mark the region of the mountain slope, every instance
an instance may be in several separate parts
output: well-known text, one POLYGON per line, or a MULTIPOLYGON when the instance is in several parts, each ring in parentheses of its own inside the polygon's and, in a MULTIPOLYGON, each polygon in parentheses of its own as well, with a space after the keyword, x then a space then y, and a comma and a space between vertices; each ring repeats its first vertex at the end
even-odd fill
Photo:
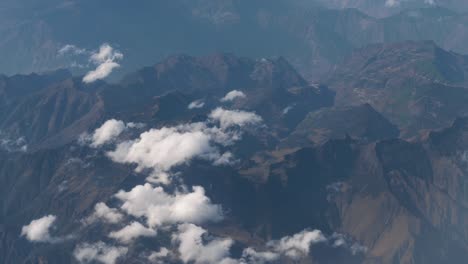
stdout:
POLYGON ((350 105, 368 103, 394 123, 403 129, 403 135, 412 136, 424 129, 437 128, 442 128, 449 125, 457 117, 467 114, 466 103, 468 92, 466 78, 468 68, 467 57, 455 53, 444 51, 432 42, 407 42, 385 45, 375 45, 357 51, 333 72, 328 82, 330 88, 337 92, 336 105, 350 105))

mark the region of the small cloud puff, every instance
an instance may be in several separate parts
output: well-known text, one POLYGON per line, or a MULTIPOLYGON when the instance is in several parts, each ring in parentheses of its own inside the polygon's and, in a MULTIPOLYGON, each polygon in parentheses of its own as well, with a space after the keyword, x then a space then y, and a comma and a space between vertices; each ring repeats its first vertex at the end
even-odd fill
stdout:
POLYGON ((152 187, 149 183, 137 186, 128 192, 123 191, 119 191, 115 196, 123 202, 121 209, 130 215, 137 217, 146 217, 148 226, 153 228, 167 224, 181 223, 185 222, 197 224, 207 222, 217 222, 223 219, 222 207, 219 205, 212 204, 209 198, 205 196, 205 191, 203 187, 193 187, 193 192, 185 193, 178 193, 171 195, 165 192, 162 187, 152 187))
POLYGON ((285 115, 289 113, 294 107, 295 106, 287 106, 287 107, 283 109, 282 114, 283 115, 285 115))
POLYGON ((222 98, 219 100, 222 102, 229 102, 234 100, 238 98, 245 98, 246 96, 242 91, 234 90, 228 93, 222 98))
POLYGON ((241 127, 247 125, 252 125, 257 124, 262 122, 262 118, 254 113, 238 110, 226 110, 222 108, 217 108, 211 112, 209 116, 212 120, 219 122, 222 129, 225 129, 236 125, 241 127))
POLYGON ((157 252, 152 252, 148 258, 148 259, 151 263, 155 263, 160 264, 164 263, 161 259, 167 258, 170 254, 170 252, 167 248, 163 247, 157 252))
POLYGON ((85 144, 89 144, 91 147, 96 148, 101 147, 101 146, 115 141, 122 133, 128 129, 141 129, 146 125, 139 123, 135 123, 131 122, 126 124, 122 121, 114 119, 110 119, 105 122, 90 135, 85 132, 79 139, 81 143, 85 144))
POLYGON ((125 226, 125 227, 118 231, 111 232, 108 236, 119 241, 126 244, 130 243, 136 239, 143 236, 144 237, 153 237, 157 235, 156 231, 150 228, 148 228, 137 222, 134 222, 129 225, 125 226))
POLYGON ((192 102, 188 105, 188 109, 199 109, 204 107, 205 105, 205 103, 201 100, 197 100, 192 102))
POLYGON ((327 241, 327 239, 320 230, 316 230, 310 231, 305 230, 292 236, 283 237, 279 240, 275 241, 270 241, 267 245, 272 248, 277 252, 287 256, 293 259, 297 259, 301 257, 309 254, 311 244, 313 244, 327 241))
POLYGON ((52 215, 48 215, 43 217, 39 219, 33 220, 29 225, 23 226, 21 236, 25 236, 29 241, 36 242, 53 242, 56 240, 51 237, 49 232, 51 228, 56 220, 56 216, 52 215))
POLYGON ((183 224, 178 227, 178 233, 173 235, 173 242, 179 243, 178 250, 181 260, 185 263, 193 262, 197 264, 208 263, 233 264, 238 262, 229 257, 231 247, 234 243, 232 239, 221 239, 217 238, 205 243, 202 237, 207 232, 202 228, 192 224, 183 224))
POLYGON ((367 247, 355 241, 354 241, 347 236, 343 234, 338 233, 334 233, 333 235, 328 238, 328 242, 332 245, 332 247, 338 248, 339 247, 347 249, 351 252, 352 255, 362 254, 367 252, 367 247))
POLYGON ((258 252, 253 248, 250 248, 250 247, 243 250, 242 257, 239 263, 242 264, 261 264, 270 263, 275 261, 279 259, 280 255, 279 253, 268 251, 262 252, 258 252))
POLYGON ((68 44, 58 50, 58 54, 59 56, 63 56, 67 54, 78 55, 80 55, 88 53, 86 49, 80 48, 74 45, 68 44))
POLYGON ((108 142, 113 140, 121 134, 126 128, 126 126, 124 122, 119 120, 112 119, 107 121, 106 121, 102 126, 95 130, 95 131, 92 136, 92 141, 91 146, 94 147, 98 147, 108 142))
POLYGON ((79 245, 74 251, 74 256, 76 260, 81 263, 92 263, 97 262, 105 264, 114 264, 121 257, 125 255, 129 250, 125 247, 118 247, 110 246, 102 242, 98 242, 93 244, 84 243, 79 245))
POLYGON ((120 64, 116 62, 123 58, 123 54, 118 51, 116 51, 108 44, 102 44, 98 52, 92 53, 90 60, 93 64, 97 65, 96 69, 87 73, 83 78, 83 83, 91 83, 97 80, 103 79, 110 75, 114 69, 120 67, 120 64))
POLYGON ((118 210, 113 208, 109 208, 106 204, 101 202, 95 205, 95 208, 93 214, 84 221, 88 224, 92 223, 98 220, 101 220, 108 223, 114 224, 118 223, 123 220, 123 216, 122 214, 118 212, 118 210))

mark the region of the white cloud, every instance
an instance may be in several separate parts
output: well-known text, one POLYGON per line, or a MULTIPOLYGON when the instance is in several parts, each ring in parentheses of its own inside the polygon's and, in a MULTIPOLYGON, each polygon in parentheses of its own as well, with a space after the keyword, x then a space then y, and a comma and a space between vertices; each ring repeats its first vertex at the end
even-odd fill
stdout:
POLYGON ((271 251, 259 252, 252 248, 247 248, 243 250, 243 252, 242 257, 240 261, 241 264, 263 264, 272 262, 278 260, 280 256, 278 253, 272 252, 271 251))
POLYGON ((208 155, 217 151, 210 143, 210 136, 200 131, 180 131, 176 128, 163 128, 159 129, 153 129, 140 135, 139 140, 125 142, 118 145, 115 151, 107 153, 114 161, 122 163, 134 163, 138 164, 137 170, 140 171, 145 168, 153 168, 158 171, 168 171, 174 166, 186 163, 194 157, 208 155))
POLYGON ((201 187, 193 187, 193 192, 185 193, 177 193, 173 195, 167 194, 162 187, 154 187, 148 184, 136 186, 130 192, 121 191, 116 194, 116 197, 123 202, 121 209, 131 215, 137 217, 145 217, 149 226, 154 228, 161 225, 168 224, 188 222, 197 224, 207 222, 217 222, 223 219, 222 209, 221 206, 212 204, 209 198, 205 196, 205 190, 201 187))
POLYGON ((77 55, 81 55, 87 53, 86 49, 80 48, 74 45, 69 44, 65 45, 57 51, 59 56, 63 56, 67 54, 77 55))
POLYGON ((291 258, 296 259, 309 254, 311 244, 313 244, 327 241, 326 237, 322 233, 321 231, 317 230, 309 231, 305 230, 292 236, 283 237, 279 240, 275 241, 270 241, 267 245, 272 248, 277 252, 285 255, 291 258))
POLYGON ((295 107, 293 106, 289 106, 285 108, 284 108, 282 112, 283 115, 285 115, 289 113, 289 111, 290 111, 295 107))
POLYGON ((229 257, 230 249, 233 244, 232 239, 212 239, 211 241, 204 243, 202 237, 207 232, 202 228, 192 224, 184 224, 179 226, 178 233, 173 235, 173 240, 179 244, 178 250, 180 255, 181 260, 185 263, 192 262, 199 264, 238 263, 229 257))
POLYGON ((252 125, 257 124, 262 122, 262 118, 254 113, 238 110, 226 110, 222 108, 217 108, 211 112, 209 116, 212 119, 220 123, 221 129, 225 129, 236 125, 241 127, 247 125, 252 125))
POLYGON ((116 263, 117 259, 126 254, 128 250, 126 247, 118 247, 110 246, 102 242, 96 242, 98 243, 91 244, 85 243, 78 246, 74 251, 74 257, 81 263, 85 263, 98 262, 106 264, 112 264, 116 263))
POLYGON ((245 98, 246 96, 242 91, 234 90, 228 93, 222 98, 219 100, 222 102, 227 102, 232 101, 238 98, 245 98))
POLYGON ((230 152, 225 152, 217 159, 213 162, 213 165, 218 166, 223 166, 232 165, 239 161, 234 159, 234 155, 230 152))
POLYGON ((113 208, 109 208, 106 204, 101 202, 95 205, 95 209, 93 213, 86 221, 87 223, 91 223, 97 220, 103 220, 104 222, 111 223, 113 224, 118 223, 123 219, 123 214, 119 213, 117 209, 113 208))
POLYGON ((169 182, 169 177, 167 173, 172 167, 179 165, 186 164, 196 157, 214 161, 220 157, 219 151, 213 143, 225 135, 215 129, 208 129, 202 122, 189 125, 157 129, 152 129, 141 134, 139 139, 128 141, 118 144, 114 151, 108 152, 108 155, 114 162, 138 164, 136 170, 139 172, 145 169, 153 169, 153 181, 168 184, 169 182))
POLYGON ((129 225, 125 227, 118 231, 111 232, 108 236, 112 238, 118 240, 123 243, 130 243, 139 237, 143 236, 144 237, 152 237, 157 235, 156 231, 152 229, 148 228, 137 222, 134 222, 129 225))
POLYGON ((52 215, 48 215, 43 217, 39 219, 33 220, 29 225, 23 226, 21 236, 25 236, 29 241, 36 242, 54 242, 55 239, 51 237, 49 232, 51 228, 56 220, 56 216, 52 215))
POLYGON ((328 238, 329 243, 335 248, 340 247, 347 249, 354 255, 363 253, 367 252, 367 247, 364 246, 357 242, 351 240, 350 238, 343 234, 338 233, 334 233, 333 235, 328 238))
POLYGON ((96 69, 87 73, 83 78, 83 82, 87 83, 91 83, 97 80, 103 79, 110 75, 114 69, 120 67, 120 64, 116 62, 123 58, 123 54, 118 51, 116 51, 108 44, 102 44, 98 52, 93 53, 90 58, 90 61, 96 65, 98 65, 96 69))
POLYGON ((167 248, 163 247, 157 252, 152 252, 148 258, 149 261, 153 263, 157 263, 160 264, 164 263, 161 259, 167 258, 170 254, 170 252, 167 248))
POLYGON ((197 100, 192 102, 188 105, 188 109, 197 109, 202 108, 206 105, 205 104, 202 100, 197 100))
POLYGON ((126 126, 124 122, 119 120, 112 119, 107 121, 102 125, 102 126, 96 129, 92 136, 91 141, 92 139, 91 146, 94 147, 98 147, 108 142, 113 140, 121 134, 126 128, 126 126))

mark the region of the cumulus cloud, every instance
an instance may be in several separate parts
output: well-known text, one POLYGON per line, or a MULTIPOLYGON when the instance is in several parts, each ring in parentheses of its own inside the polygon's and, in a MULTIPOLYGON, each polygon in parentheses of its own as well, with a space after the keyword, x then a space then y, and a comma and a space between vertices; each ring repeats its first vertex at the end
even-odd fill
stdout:
POLYGON ((101 220, 105 222, 114 224, 119 222, 123 220, 123 216, 117 209, 113 208, 109 208, 106 204, 101 202, 101 203, 96 204, 94 210, 93 214, 86 220, 87 223, 91 223, 96 221, 97 220, 101 220))
POLYGON ((227 102, 232 101, 238 98, 245 98, 246 96, 242 91, 234 90, 228 93, 222 98, 219 100, 222 102, 227 102))
POLYGON ((129 225, 125 226, 125 227, 118 231, 111 232, 108 236, 112 238, 118 240, 123 243, 130 243, 136 239, 140 237, 152 237, 157 235, 156 231, 150 228, 148 228, 144 226, 138 222, 134 222, 129 225))
POLYGON ((205 196, 205 190, 201 187, 193 187, 193 192, 183 193, 175 193, 173 196, 165 192, 162 187, 152 187, 149 183, 137 186, 128 192, 120 191, 115 196, 123 202, 121 209, 131 215, 137 217, 145 217, 148 225, 152 228, 166 224, 181 223, 185 222, 197 224, 207 222, 217 222, 223 219, 223 215, 221 206, 212 204, 210 199, 205 196))
POLYGON ((188 105, 188 109, 196 109, 203 108, 205 106, 205 102, 204 104, 203 100, 197 100, 192 102, 188 105))
POLYGON ((262 118, 254 113, 238 110, 226 110, 222 108, 217 108, 211 112, 209 116, 212 120, 219 122, 222 129, 225 129, 236 125, 241 127, 247 125, 252 125, 257 124, 262 122, 262 118))
POLYGON ((309 231, 305 230, 292 236, 287 236, 275 241, 270 241, 267 245, 275 250, 275 251, 285 255, 293 259, 297 259, 301 257, 309 254, 310 246, 313 244, 327 241, 326 237, 322 233, 321 231, 317 230, 309 231))
POLYGON ((238 263, 229 257, 230 249, 233 244, 233 240, 228 238, 226 239, 212 239, 211 241, 204 243, 202 238, 206 231, 202 228, 192 224, 183 224, 178 227, 178 233, 173 235, 173 240, 177 243, 179 243, 178 250, 181 259, 184 263, 193 262, 197 264, 209 264, 222 263, 226 264, 231 263, 238 263))
POLYGON ((110 246, 102 242, 96 242, 98 243, 91 244, 85 243, 78 246, 74 251, 74 257, 81 263, 88 263, 97 262, 107 264, 112 264, 116 263, 117 259, 123 256, 127 253, 128 249, 125 247, 118 247, 110 246))
POLYGON ((280 256, 278 253, 269 251, 259 252, 258 252, 254 249, 249 247, 249 248, 244 249, 243 252, 242 257, 240 261, 240 264, 263 264, 272 262, 278 260, 280 256))
POLYGON ((160 129, 152 129, 141 134, 139 139, 123 142, 117 145, 116 150, 108 152, 108 155, 113 161, 121 163, 132 163, 137 165, 136 171, 139 172, 145 169, 153 169, 152 181, 167 184, 170 180, 167 172, 173 167, 179 165, 186 164, 194 158, 200 158, 213 161, 218 160, 221 156, 218 149, 213 143, 223 141, 228 142, 232 137, 215 128, 211 129, 206 127, 202 122, 193 124, 174 127, 164 127, 160 129))
POLYGON ((98 128, 90 134, 86 133, 82 134, 79 139, 79 142, 83 144, 89 144, 91 147, 96 148, 100 147, 103 145, 108 144, 113 142, 125 131, 129 129, 140 129, 145 127, 145 124, 139 123, 132 123, 134 122, 125 123, 122 121, 114 119, 110 119, 105 122, 98 128))
POLYGON ((92 138, 91 146, 94 147, 98 147, 108 142, 113 140, 121 134, 126 128, 126 126, 124 122, 119 120, 112 119, 107 121, 101 126, 102 127, 97 128, 93 134, 91 140, 92 138))
POLYGON ((264 247, 266 251, 258 251, 254 248, 250 247, 244 249, 240 259, 234 259, 230 257, 230 250, 235 241, 229 238, 218 238, 209 236, 206 230, 193 224, 181 224, 173 235, 173 242, 177 245, 180 258, 184 263, 220 263, 253 264, 265 264, 279 261, 282 258, 289 258, 294 260, 298 260, 309 255, 311 245, 318 243, 327 243, 334 247, 346 247, 354 254, 361 252, 365 252, 366 248, 356 243, 352 243, 343 235, 334 234, 330 238, 326 238, 321 231, 317 230, 310 231, 306 230, 290 236, 286 236, 278 240, 269 241, 264 247))
POLYGON ((49 232, 53 225, 56 220, 56 216, 52 215, 48 215, 43 217, 39 219, 33 220, 29 225, 23 226, 21 236, 25 236, 29 241, 36 242, 53 242, 56 240, 51 237, 49 232))
POLYGON ((161 260, 167 258, 170 254, 170 252, 167 248, 163 247, 157 252, 152 252, 148 258, 149 261, 153 263, 157 263, 160 264, 165 263, 161 260))
POLYGON ((83 77, 83 82, 87 83, 91 83, 97 80, 103 79, 110 75, 114 69, 120 67, 120 64, 116 62, 123 58, 123 54, 118 51, 114 50, 109 44, 102 44, 98 52, 92 53, 91 58, 90 56, 90 61, 98 67, 94 70, 89 72, 83 77))

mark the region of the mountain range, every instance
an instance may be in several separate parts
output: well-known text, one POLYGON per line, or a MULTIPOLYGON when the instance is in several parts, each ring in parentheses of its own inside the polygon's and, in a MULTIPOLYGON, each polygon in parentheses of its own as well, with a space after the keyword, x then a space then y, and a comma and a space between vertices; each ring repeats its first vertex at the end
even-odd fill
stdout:
MULTIPOLYGON (((96 50, 103 41, 117 46, 125 56, 121 67, 116 76, 121 76, 177 53, 204 55, 217 51, 252 57, 286 57, 307 80, 318 80, 333 67, 351 53, 354 48, 361 48, 370 44, 412 40, 433 40, 443 48, 466 54, 466 14, 459 11, 467 7, 460 3, 447 6, 426 5, 404 8, 389 16, 376 18, 373 13, 367 14, 359 6, 366 6, 365 1, 361 1, 332 4, 343 9, 329 9, 320 3, 299 0, 291 1, 276 0, 272 1, 257 0, 248 2, 228 0, 218 1, 164 1, 140 0, 138 8, 131 8, 126 0, 111 1, 103 0, 98 2, 89 0, 69 1, 24 1, 8 1, 3 4, 0 32, 4 37, 0 44, 1 55, 0 72, 8 74, 42 72, 63 68, 71 68, 75 73, 82 74, 89 68, 88 51, 96 50), (68 53, 59 52, 67 45, 73 45, 76 49, 68 53), (166 25, 171 25, 171 30, 166 30, 166 25), (347 7, 359 7, 354 10, 347 7)), ((384 9, 393 9, 380 2, 384 9)))
MULTIPOLYGON (((269 263, 294 263, 300 260, 272 245, 306 234, 320 234, 300 259, 301 263, 462 263, 468 255, 466 181, 467 118, 465 106, 468 90, 465 79, 466 57, 443 49, 430 41, 410 42, 391 44, 375 44, 354 52, 319 84, 310 84, 285 58, 253 59, 222 53, 198 57, 177 55, 129 74, 116 84, 99 81, 88 84, 64 70, 41 74, 2 76, 0 84, 1 179, 0 252, 4 263, 73 263, 80 259, 81 249, 96 249, 98 262, 112 249, 121 263, 140 263, 148 261, 149 251, 168 246, 178 233, 161 227, 156 237, 150 232, 131 243, 124 240, 122 247, 106 234, 137 219, 151 217, 121 208, 128 216, 116 211, 120 200, 129 206, 133 201, 123 198, 149 188, 147 175, 152 170, 166 170, 155 165, 168 162, 156 155, 158 149, 145 144, 131 151, 137 156, 141 147, 150 149, 136 159, 118 153, 120 148, 148 140, 169 128, 173 136, 204 135, 210 137, 213 145, 188 160, 168 166, 177 171, 167 188, 177 188, 176 179, 183 179, 185 186, 200 186, 208 198, 203 201, 223 206, 223 219, 203 225, 214 246, 223 237, 229 237, 229 253, 231 261, 265 261, 266 255, 254 255, 248 248, 257 252, 272 250, 269 263), (19 235, 28 223, 47 214, 55 216, 54 228, 41 243, 32 243, 19 235), (105 202, 104 207, 120 217, 118 222, 89 220, 98 213, 96 204, 105 202), (100 134, 107 126, 121 128, 117 134, 100 134), (103 238, 106 244, 85 244, 103 238)), ((191 260, 180 251, 164 254, 164 263, 180 263, 179 256, 191 260)), ((162 148, 155 137, 153 143, 162 148)))
POLYGON ((0 131, 0 264, 21 263, 61 264, 66 263, 268 264, 285 263, 340 264, 416 264, 465 263, 468 256, 468 95, 467 2, 459 0, 442 1, 412 0, 313 0, 176 0, 172 1, 150 0, 5 0, 0 3, 0 131))

